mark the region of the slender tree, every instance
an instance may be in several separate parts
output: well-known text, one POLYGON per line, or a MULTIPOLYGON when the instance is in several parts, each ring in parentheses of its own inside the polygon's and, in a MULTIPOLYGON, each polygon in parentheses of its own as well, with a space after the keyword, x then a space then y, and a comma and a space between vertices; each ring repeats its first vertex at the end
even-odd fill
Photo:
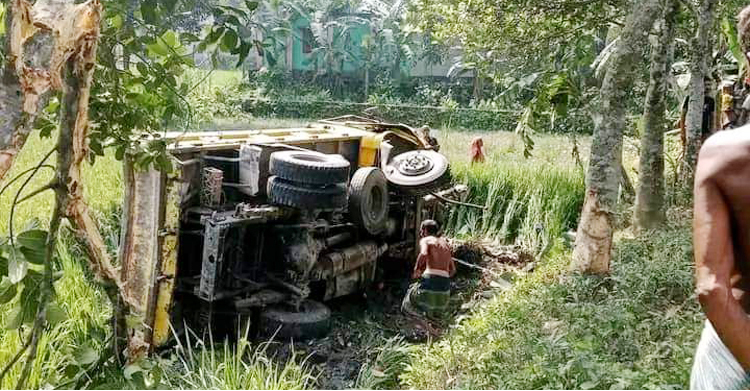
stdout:
POLYGON ((709 76, 709 60, 711 56, 711 32, 717 0, 700 0, 696 10, 697 26, 697 32, 691 43, 690 62, 690 72, 691 76, 689 88, 689 101, 685 124, 686 138, 685 152, 681 170, 681 179, 686 193, 691 192, 694 178, 694 171, 697 161, 698 154, 702 141, 702 127, 705 95, 711 91, 705 91, 705 84, 704 79, 709 76))
POLYGON ((659 0, 647 0, 633 3, 617 47, 610 60, 600 92, 600 107, 594 118, 595 128, 588 168, 586 193, 582 213, 577 232, 575 248, 571 265, 571 270, 589 273, 609 273, 612 239, 614 228, 614 210, 616 206, 621 175, 622 143, 623 132, 627 125, 625 108, 622 103, 632 83, 634 71, 638 63, 642 60, 641 49, 647 42, 649 33, 661 9, 659 0))
POLYGON ((665 0, 663 15, 663 20, 657 24, 658 37, 652 46, 651 53, 650 79, 644 106, 643 123, 643 131, 641 139, 640 168, 640 175, 636 197, 635 212, 635 222, 638 229, 650 229, 662 223, 665 218, 664 209, 664 133, 667 129, 665 98, 667 96, 668 78, 671 67, 670 48, 674 39, 674 30, 678 4, 675 0, 665 0))

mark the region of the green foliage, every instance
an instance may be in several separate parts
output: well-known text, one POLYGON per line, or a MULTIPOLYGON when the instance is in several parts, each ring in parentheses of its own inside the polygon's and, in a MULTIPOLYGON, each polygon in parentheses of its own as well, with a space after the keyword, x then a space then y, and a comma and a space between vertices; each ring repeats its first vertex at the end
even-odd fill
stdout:
POLYGON ((242 83, 238 72, 224 71, 206 71, 205 70, 187 70, 182 77, 195 87, 185 96, 193 111, 194 121, 199 128, 210 127, 222 119, 230 119, 235 122, 248 122, 251 116, 242 111, 242 103, 246 96, 253 93, 246 84, 242 83))
POLYGON ((435 127, 448 127, 459 129, 476 130, 480 129, 495 130, 510 130, 514 125, 516 117, 514 112, 484 109, 462 108, 456 107, 455 103, 445 99, 443 107, 427 107, 374 101, 370 103, 362 103, 342 102, 327 100, 276 100, 254 99, 244 102, 243 108, 254 116, 265 117, 315 119, 329 118, 349 114, 369 114, 388 121, 412 124, 424 124, 435 127))
POLYGON ((402 337, 398 336, 384 340, 381 345, 374 349, 376 354, 374 361, 363 364, 356 379, 355 388, 360 389, 398 389, 400 385, 398 377, 405 369, 413 349, 410 346, 402 337))
POLYGON ((443 340, 412 354, 410 364, 401 378, 403 387, 422 389, 462 388, 537 389, 618 389, 687 388, 692 355, 699 337, 702 317, 693 293, 691 245, 689 223, 685 218, 679 224, 632 239, 620 238, 616 244, 611 277, 563 276, 569 260, 569 252, 559 253, 540 267, 530 276, 519 281, 513 289, 491 300, 465 320, 443 340))
POLYGON ((310 389, 317 379, 311 374, 304 361, 297 363, 295 356, 285 362, 280 363, 268 357, 266 352, 269 344, 265 343, 255 347, 244 337, 233 343, 216 344, 208 343, 188 337, 188 341, 180 344, 169 358, 158 359, 158 366, 163 372, 163 386, 175 389, 267 389, 272 390, 295 389, 310 389))
MULTIPOLYGON (((47 327, 40 340, 38 359, 33 366, 30 378, 27 384, 29 388, 40 388, 50 385, 57 385, 62 388, 74 388, 69 381, 87 367, 88 360, 81 360, 83 348, 92 349, 97 355, 102 351, 106 340, 107 322, 111 312, 106 296, 86 278, 82 263, 75 259, 69 249, 71 242, 59 244, 57 263, 60 271, 55 284, 56 300, 47 306, 47 327)), ((29 304, 24 303, 38 300, 38 294, 26 291, 25 285, 14 299, 0 306, 0 322, 5 325, 15 322, 25 330, 27 326, 22 325, 23 320, 14 320, 19 314, 19 309, 29 304)), ((20 333, 3 329, 0 333, 0 363, 6 364, 21 346, 20 333)), ((0 384, 0 388, 9 389, 14 386, 21 369, 16 366, 0 384)), ((4 284, 0 283, 1 292, 4 284)))
POLYGON ((250 52, 252 41, 245 25, 257 5, 254 1, 246 2, 245 8, 217 5, 210 7, 209 11, 214 21, 201 38, 188 31, 180 31, 176 17, 192 10, 197 6, 195 1, 178 1, 159 2, 152 0, 136 2, 121 0, 105 0, 102 30, 98 53, 98 61, 90 103, 93 124, 90 139, 91 158, 104 155, 104 145, 113 148, 118 159, 122 159, 126 153, 132 154, 140 167, 154 165, 165 170, 169 169, 169 160, 165 158, 165 143, 158 139, 160 131, 172 128, 191 128, 193 124, 193 111, 185 97, 195 87, 181 77, 186 70, 194 67, 193 54, 189 48, 195 46, 197 51, 208 54, 215 65, 221 53, 236 55, 241 64, 250 52), (141 143, 138 138, 145 134, 155 136, 154 141, 141 143))
POLYGON ((734 23, 731 22, 727 17, 721 20, 721 30, 729 51, 738 65, 738 75, 744 74, 744 70, 748 69, 747 57, 744 53, 739 41, 737 29, 734 23))
POLYGON ((17 330, 24 325, 30 325, 34 320, 41 305, 47 306, 49 323, 59 323, 60 319, 65 317, 64 311, 54 303, 40 303, 40 297, 44 283, 44 267, 56 268, 55 272, 59 270, 59 266, 53 260, 52 264, 46 265, 47 241, 47 231, 37 229, 33 226, 15 236, 14 241, 6 240, 0 247, 0 262, 3 266, 0 275, 0 305, 13 302, 3 326, 6 330, 17 330), (14 300, 17 296, 19 300, 14 300))
POLYGON ((450 211, 445 228, 449 233, 459 236, 485 237, 497 240, 502 243, 520 244, 539 253, 543 253, 550 249, 563 233, 575 228, 582 205, 585 187, 583 173, 574 166, 563 167, 543 162, 529 162, 525 164, 492 164, 492 156, 487 164, 453 164, 452 171, 457 182, 467 184, 471 190, 468 201, 485 207, 484 211, 459 207, 450 211))

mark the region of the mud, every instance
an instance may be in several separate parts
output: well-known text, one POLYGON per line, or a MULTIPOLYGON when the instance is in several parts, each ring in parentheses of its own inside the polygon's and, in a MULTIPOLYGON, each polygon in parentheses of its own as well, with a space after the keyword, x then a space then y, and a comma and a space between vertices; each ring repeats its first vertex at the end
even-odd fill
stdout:
POLYGON ((512 281, 522 274, 532 272, 534 265, 533 256, 519 248, 499 246, 486 242, 465 242, 452 240, 453 256, 484 270, 458 264, 458 273, 451 283, 451 303, 448 315, 443 320, 426 322, 401 314, 400 305, 410 281, 404 276, 391 276, 366 292, 337 299, 326 303, 332 310, 332 331, 326 338, 303 342, 273 344, 271 351, 278 359, 285 360, 290 358, 303 359, 318 375, 317 389, 349 389, 357 387, 357 379, 365 364, 374 360, 379 347, 387 340, 396 337, 401 337, 410 344, 424 344, 429 339, 439 339, 444 331, 460 322, 476 306, 512 285, 512 281))

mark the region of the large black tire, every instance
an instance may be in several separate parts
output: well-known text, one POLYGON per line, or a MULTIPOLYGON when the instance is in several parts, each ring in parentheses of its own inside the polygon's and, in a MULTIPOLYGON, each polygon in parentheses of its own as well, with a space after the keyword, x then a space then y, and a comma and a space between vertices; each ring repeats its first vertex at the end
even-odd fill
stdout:
POLYGON ((347 183, 349 179, 350 164, 343 156, 334 154, 327 154, 311 151, 281 151, 271 154, 270 159, 270 174, 278 177, 287 181, 303 184, 324 186, 334 184, 347 183))
POLYGON ((353 176, 350 184, 349 207, 349 214, 352 221, 371 235, 378 235, 385 232, 388 218, 388 204, 389 200, 387 179, 380 169, 375 167, 367 167, 358 169, 353 176))
POLYGON ((434 151, 423 150, 405 152, 396 156, 387 164, 385 173, 388 180, 397 189, 407 194, 421 196, 437 191, 449 186, 451 181, 451 176, 448 161, 444 156, 434 151))
POLYGON ((348 190, 345 184, 338 184, 321 187, 316 187, 300 185, 288 182, 277 177, 270 177, 268 181, 268 195, 270 202, 274 204, 304 209, 309 209, 332 210, 346 208, 348 201, 348 190))
POLYGON ((330 321, 331 313, 327 306, 321 303, 309 300, 304 300, 300 306, 300 311, 296 311, 288 305, 276 305, 268 307, 260 313, 259 330, 262 336, 267 338, 275 336, 276 339, 283 340, 305 340, 315 338, 321 338, 326 336, 330 329, 331 323, 330 321))

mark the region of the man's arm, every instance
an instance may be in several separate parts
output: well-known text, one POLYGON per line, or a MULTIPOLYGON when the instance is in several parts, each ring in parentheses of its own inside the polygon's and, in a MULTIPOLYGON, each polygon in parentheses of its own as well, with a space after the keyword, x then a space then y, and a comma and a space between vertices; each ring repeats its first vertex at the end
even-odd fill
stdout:
POLYGON ((736 268, 730 218, 730 208, 717 179, 716 159, 714 156, 701 156, 696 172, 694 208, 694 240, 696 264, 696 284, 699 300, 706 314, 723 342, 746 370, 750 370, 750 319, 738 300, 739 291, 733 291, 733 285, 740 277, 736 268))
POLYGON ((455 262, 451 256, 448 267, 449 276, 452 277, 455 275, 456 271, 456 267, 455 262))

